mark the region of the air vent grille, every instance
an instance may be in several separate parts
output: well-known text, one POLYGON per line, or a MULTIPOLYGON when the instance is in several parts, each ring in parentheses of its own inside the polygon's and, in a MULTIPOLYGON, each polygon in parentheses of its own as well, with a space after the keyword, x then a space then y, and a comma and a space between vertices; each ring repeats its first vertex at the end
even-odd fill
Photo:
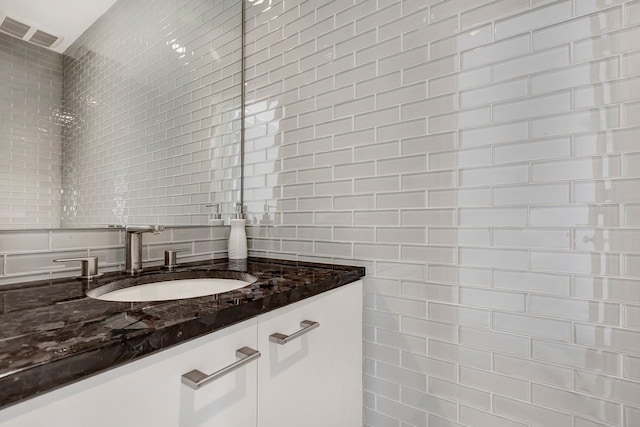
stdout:
POLYGON ((5 32, 19 38, 23 38, 31 28, 30 26, 8 17, 6 16, 0 25, 0 29, 5 32))
POLYGON ((31 42, 47 48, 51 47, 59 38, 50 34, 40 30, 36 30, 36 31, 33 35, 29 40, 31 42))
POLYGON ((19 18, 15 16, 11 17, 0 11, 0 31, 10 35, 45 48, 53 49, 63 41, 64 37, 52 35, 51 33, 38 28, 39 26, 19 18))

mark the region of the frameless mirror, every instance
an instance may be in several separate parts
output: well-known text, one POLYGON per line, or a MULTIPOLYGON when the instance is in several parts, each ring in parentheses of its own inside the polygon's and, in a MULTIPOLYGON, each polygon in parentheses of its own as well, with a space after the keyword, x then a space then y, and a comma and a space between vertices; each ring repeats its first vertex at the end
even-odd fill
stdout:
POLYGON ((137 0, 57 0, 0 0, 0 180, 0 229, 121 226, 137 223, 173 225, 219 225, 215 210, 227 214, 241 197, 242 0, 137 0), (70 45, 75 35, 64 34, 74 21, 89 14, 87 3, 101 4, 105 11, 70 45))

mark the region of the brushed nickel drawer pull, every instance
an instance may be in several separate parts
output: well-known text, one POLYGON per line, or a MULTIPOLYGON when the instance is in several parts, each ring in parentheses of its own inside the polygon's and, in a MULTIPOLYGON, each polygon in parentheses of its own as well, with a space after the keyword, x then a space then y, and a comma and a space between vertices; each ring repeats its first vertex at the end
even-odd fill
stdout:
POLYGON ((304 320, 299 324, 302 329, 290 335, 286 335, 279 333, 275 333, 269 336, 269 341, 282 345, 283 345, 299 337, 320 326, 318 322, 308 320, 304 320))
POLYGON ((182 383, 195 390, 196 390, 225 375, 259 358, 262 354, 258 351, 248 347, 244 347, 236 351, 236 357, 240 358, 239 360, 209 375, 206 374, 198 370, 193 370, 183 375, 182 376, 182 383))

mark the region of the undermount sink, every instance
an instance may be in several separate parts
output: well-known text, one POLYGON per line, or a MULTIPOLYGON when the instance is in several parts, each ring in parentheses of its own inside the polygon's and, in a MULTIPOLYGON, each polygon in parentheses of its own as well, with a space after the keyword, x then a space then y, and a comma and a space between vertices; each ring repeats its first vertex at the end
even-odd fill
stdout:
POLYGON ((227 271, 192 271, 169 274, 157 274, 119 280, 94 289, 87 292, 87 296, 101 300, 119 302, 148 302, 174 300, 201 297, 232 291, 248 286, 256 280, 255 276, 246 273, 227 271))

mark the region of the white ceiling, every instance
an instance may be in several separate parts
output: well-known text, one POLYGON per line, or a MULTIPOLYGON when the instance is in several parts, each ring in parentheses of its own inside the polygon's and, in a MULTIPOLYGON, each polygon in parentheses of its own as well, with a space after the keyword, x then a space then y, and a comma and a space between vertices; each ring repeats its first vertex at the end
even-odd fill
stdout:
POLYGON ((64 40, 52 50, 62 53, 89 27, 118 0, 0 0, 0 14, 6 15, 56 36, 63 36, 64 40))

